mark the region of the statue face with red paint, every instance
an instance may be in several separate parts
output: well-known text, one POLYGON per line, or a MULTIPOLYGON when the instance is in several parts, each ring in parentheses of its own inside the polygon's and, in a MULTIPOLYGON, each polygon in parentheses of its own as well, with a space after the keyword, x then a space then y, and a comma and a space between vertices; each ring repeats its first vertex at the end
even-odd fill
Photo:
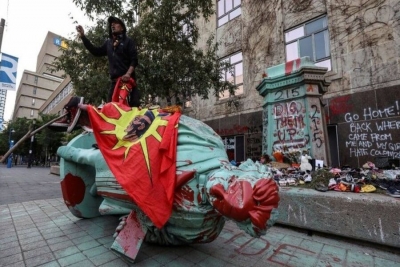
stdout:
POLYGON ((268 172, 266 167, 258 163, 254 164, 250 159, 240 165, 240 168, 226 164, 218 170, 210 174, 206 187, 210 202, 215 209, 224 216, 237 222, 241 228, 253 236, 259 236, 264 234, 270 224, 268 221, 274 213, 274 209, 278 208, 279 198, 278 192, 279 188, 275 181, 271 178, 272 174, 268 172))

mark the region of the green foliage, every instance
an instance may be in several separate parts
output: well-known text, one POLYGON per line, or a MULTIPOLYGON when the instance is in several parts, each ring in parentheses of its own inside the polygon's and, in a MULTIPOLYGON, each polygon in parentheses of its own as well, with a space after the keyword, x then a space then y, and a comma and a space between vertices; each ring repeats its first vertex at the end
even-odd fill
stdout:
MULTIPOLYGON (((17 118, 16 120, 9 123, 4 131, 0 133, 0 155, 4 155, 9 149, 9 138, 14 141, 14 145, 25 136, 30 129, 37 129, 47 122, 55 118, 55 115, 48 115, 40 114, 42 119, 35 120, 24 118, 17 118), (12 132, 10 136, 10 131, 12 132)), ((45 128, 36 133, 32 145, 32 151, 34 158, 38 159, 43 158, 47 155, 55 155, 59 146, 64 142, 67 141, 65 134, 54 132, 45 127, 45 128)), ((31 138, 28 138, 14 150, 13 155, 28 156, 31 148, 31 138)))
MULTIPOLYGON (((1 142, 2 146, 0 148, 0 154, 2 155, 6 153, 9 149, 9 138, 14 141, 15 145, 28 131, 32 121, 25 118, 18 118, 14 121, 10 122, 7 126, 7 127, 3 132, 0 138, 1 138, 1 142), (11 130, 11 134, 10 136, 10 132, 11 130)), ((25 155, 29 153, 29 145, 30 139, 27 139, 24 143, 19 146, 14 152, 14 154, 18 154, 25 155)))
MULTIPOLYGON (((106 18, 111 15, 121 18, 126 24, 129 36, 136 40, 139 56, 139 65, 136 71, 138 86, 142 94, 144 103, 156 96, 166 99, 170 103, 181 104, 186 99, 198 94, 203 99, 208 99, 210 89, 214 89, 213 93, 216 97, 221 92, 227 89, 233 94, 235 86, 222 80, 222 72, 229 67, 226 63, 220 62, 217 53, 218 45, 211 35, 204 50, 197 48, 199 36, 199 29, 195 22, 201 18, 208 19, 214 12, 212 0, 120 0, 116 1, 80 0, 73 0, 75 4, 87 13, 86 14, 97 21, 94 27, 85 29, 85 35, 97 46, 101 45, 107 37, 108 33, 106 23, 106 18), (140 14, 140 22, 135 24, 135 14, 140 14)), ((108 65, 107 58, 96 58, 88 53, 84 48, 80 40, 67 40, 69 49, 63 50, 63 55, 58 58, 55 65, 57 70, 64 70, 71 78, 77 95, 84 96, 88 102, 97 105, 106 99, 106 93, 109 86, 108 77, 108 65)))
MULTIPOLYGON (((54 132, 46 127, 41 130, 35 135, 36 144, 36 151, 34 151, 37 156, 41 156, 43 157, 47 155, 55 155, 59 146, 63 143, 67 141, 67 137, 65 133, 59 132, 54 132)), ((44 124, 56 117, 56 115, 40 114, 41 120, 37 120, 35 127, 36 129, 40 127, 44 124)))

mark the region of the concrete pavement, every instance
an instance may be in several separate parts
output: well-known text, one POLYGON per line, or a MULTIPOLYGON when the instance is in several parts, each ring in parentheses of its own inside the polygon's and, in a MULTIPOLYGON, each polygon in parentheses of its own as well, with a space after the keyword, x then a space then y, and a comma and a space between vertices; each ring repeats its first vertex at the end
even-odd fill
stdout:
MULTIPOLYGON (((8 169, 2 164, 0 170, 0 266, 130 266, 128 262, 118 254, 110 250, 113 240, 112 236, 118 223, 118 217, 106 216, 83 220, 73 216, 63 202, 58 176, 50 174, 50 168, 34 167, 30 169, 18 166, 8 169)), ((257 239, 249 237, 237 228, 235 224, 228 222, 219 237, 213 243, 176 247, 166 247, 149 244, 143 244, 133 266, 383 266, 400 266, 400 253, 394 248, 314 232, 313 234, 304 230, 275 226, 270 229, 267 235, 257 239)), ((343 222, 344 227, 349 222, 343 222)))

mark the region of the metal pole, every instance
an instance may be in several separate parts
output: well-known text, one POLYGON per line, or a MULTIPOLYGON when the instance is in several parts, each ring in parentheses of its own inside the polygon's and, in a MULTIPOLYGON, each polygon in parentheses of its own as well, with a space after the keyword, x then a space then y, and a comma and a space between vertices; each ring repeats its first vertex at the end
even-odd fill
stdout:
MULTIPOLYGON (((2 43, 3 36, 5 25, 5 19, 1 18, 0 23, 0 55, 1 55, 1 51, 2 43)), ((0 89, 0 90, 4 90, 5 92, 5 99, 7 99, 7 90, 3 89, 0 89)), ((0 57, 0 63, 1 61, 1 56, 0 57)), ((1 117, 0 119, 2 119, 1 117)))
MULTIPOLYGON (((31 137, 29 152, 29 155, 28 164, 27 168, 31 168, 33 159, 33 153, 32 149, 33 150, 34 134, 31 137)), ((33 119, 33 132, 35 129, 35 123, 36 123, 35 119, 33 119)))
POLYGON ((0 52, 1 54, 1 50, 3 35, 5 24, 5 20, 2 18, 1 17, 0 24, 0 52))
MULTIPOLYGON (((9 129, 9 148, 11 149, 13 147, 14 143, 11 139, 11 136, 14 131, 14 129, 9 129)), ((13 154, 11 154, 8 156, 7 163, 7 168, 11 168, 12 166, 13 154)))

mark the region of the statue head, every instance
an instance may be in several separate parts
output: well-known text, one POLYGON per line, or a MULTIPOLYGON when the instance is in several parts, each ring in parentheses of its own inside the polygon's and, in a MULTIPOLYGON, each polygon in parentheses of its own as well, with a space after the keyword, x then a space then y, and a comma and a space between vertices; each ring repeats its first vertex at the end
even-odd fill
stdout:
POLYGON ((277 218, 277 214, 275 210, 278 206, 279 200, 278 190, 280 189, 274 180, 268 167, 259 163, 255 163, 249 159, 238 167, 224 162, 219 169, 212 172, 208 175, 209 178, 206 187, 210 203, 216 210, 224 216, 235 221, 241 229, 253 236, 262 236, 277 218))

